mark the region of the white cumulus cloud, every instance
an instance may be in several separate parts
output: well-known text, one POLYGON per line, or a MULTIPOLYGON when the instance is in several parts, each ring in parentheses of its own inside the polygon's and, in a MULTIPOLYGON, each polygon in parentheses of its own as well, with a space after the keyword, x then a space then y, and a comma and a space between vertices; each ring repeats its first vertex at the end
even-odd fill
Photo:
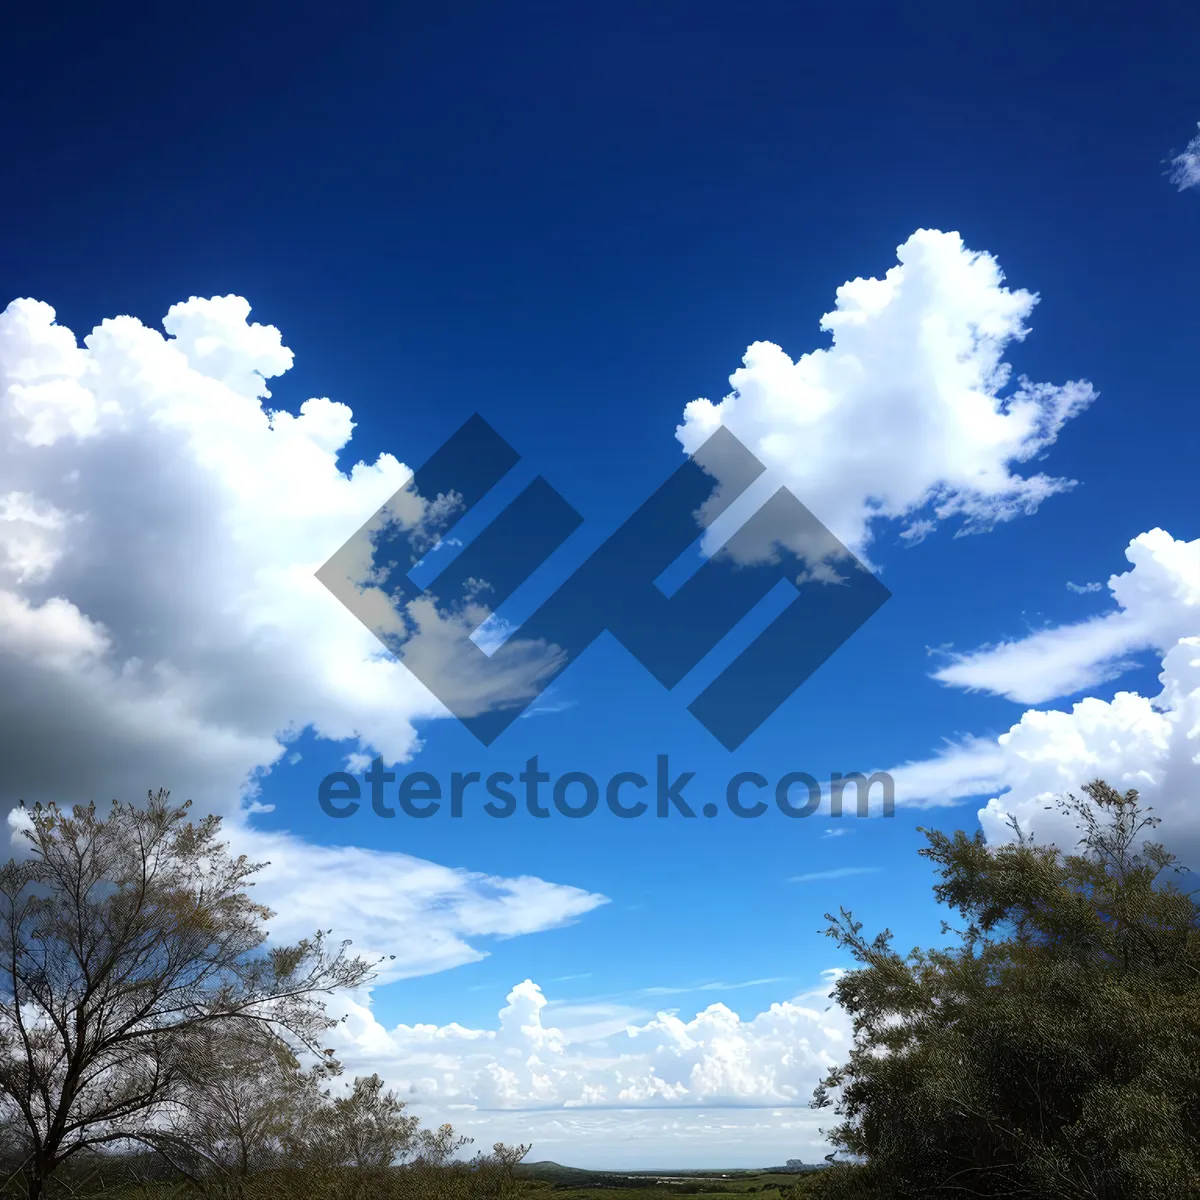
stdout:
POLYGON ((126 315, 105 321, 79 343, 46 303, 17 299, 0 316, 0 679, 0 803, 137 800, 158 785, 226 817, 235 850, 270 862, 259 891, 280 914, 272 933, 291 938, 330 925, 365 949, 397 954, 392 976, 438 970, 482 956, 487 938, 533 932, 576 919, 605 898, 533 878, 503 879, 380 851, 314 846, 290 834, 264 835, 247 825, 259 777, 286 754, 289 741, 304 729, 398 761, 419 746, 416 724, 446 711, 315 578, 315 572, 412 474, 390 454, 339 469, 354 427, 350 408, 326 398, 308 399, 296 415, 269 409, 266 381, 291 368, 293 357, 276 328, 252 322, 247 301, 231 295, 174 305, 159 332, 126 315))
POLYGON ((849 1019, 827 999, 833 972, 826 972, 827 984, 744 1019, 723 1003, 713 1003, 689 1019, 668 1010, 651 1015, 615 1010, 615 1020, 603 1021, 593 1007, 577 1013, 569 1006, 557 1006, 554 1021, 548 1020, 547 999, 538 985, 528 979, 512 988, 493 1028, 477 1029, 457 1025, 402 1025, 384 1029, 369 1009, 351 1004, 335 1047, 348 1068, 377 1069, 421 1111, 615 1109, 806 1106, 820 1077, 846 1054, 850 1043, 849 1019))
POLYGON ((916 544, 943 522, 955 522, 959 532, 979 531, 1037 509, 1042 501, 1074 484, 1041 472, 1021 475, 1016 468, 1044 455, 1066 422, 1092 402, 1094 391, 1085 381, 1057 385, 1013 378, 1004 349, 1027 335, 1026 320, 1039 299, 1029 291, 1009 289, 994 257, 967 249, 959 234, 920 229, 897 249, 898 263, 881 278, 857 279, 838 287, 835 308, 821 319, 821 329, 832 335, 832 345, 792 359, 782 347, 765 341, 752 344, 730 381, 733 390, 718 404, 702 398, 687 405, 677 435, 685 450, 693 453, 718 426, 725 425, 767 466, 773 485, 786 485, 849 549, 864 557, 880 519, 904 520, 901 537, 916 544))
POLYGON ((293 357, 274 328, 248 323, 249 305, 238 297, 175 304, 164 321, 167 337, 129 316, 106 320, 79 344, 43 302, 15 300, 0 317, 0 458, 5 496, 0 506, 0 647, 7 686, 1 699, 6 759, 3 800, 92 799, 97 787, 110 795, 136 796, 160 782, 217 811, 233 811, 257 772, 279 760, 289 736, 308 725, 328 737, 360 739, 399 759, 417 744, 413 721, 442 711, 415 679, 380 654, 377 642, 318 584, 312 573, 411 473, 390 454, 343 474, 336 461, 354 429, 349 408, 327 399, 308 399, 297 416, 265 408, 266 380, 289 368, 293 357))

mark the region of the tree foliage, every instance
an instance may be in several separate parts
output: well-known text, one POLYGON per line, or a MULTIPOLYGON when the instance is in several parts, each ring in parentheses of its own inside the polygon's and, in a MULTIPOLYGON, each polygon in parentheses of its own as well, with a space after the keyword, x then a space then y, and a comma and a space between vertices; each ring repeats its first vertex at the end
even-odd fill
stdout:
POLYGON ((106 816, 93 805, 66 813, 55 808, 24 810, 28 854, 0 868, 0 1092, 26 1149, 23 1164, 30 1197, 41 1197, 46 1180, 70 1157, 98 1147, 158 1137, 164 1111, 195 1089, 221 1043, 230 1051, 265 1037, 322 1054, 322 1034, 334 1023, 324 1011, 323 996, 367 981, 372 965, 328 944, 322 932, 291 947, 267 947, 265 922, 273 915, 248 892, 259 865, 231 855, 220 837, 219 817, 188 821, 188 805, 172 805, 161 791, 143 807, 114 803, 106 816))
POLYGON ((260 1036, 248 1041, 228 1040, 215 1046, 210 1069, 198 1075, 178 1097, 160 1131, 148 1138, 178 1177, 192 1184, 197 1194, 212 1198, 248 1198, 277 1191, 317 1198, 383 1198, 504 1195, 503 1182, 515 1194, 511 1168, 524 1156, 526 1148, 497 1147, 467 1164, 454 1158, 471 1140, 457 1136, 448 1124, 434 1130, 421 1129, 419 1120, 376 1074, 356 1078, 348 1089, 337 1084, 341 1066, 328 1058, 305 1070, 285 1043, 260 1036))
POLYGON ((870 940, 848 911, 828 917, 828 933, 862 965, 836 981, 834 996, 852 1016, 856 1040, 847 1062, 829 1074, 813 1100, 818 1107, 835 1105, 842 1122, 831 1133, 834 1144, 864 1166, 837 1169, 812 1185, 824 1194, 910 1197, 940 1195, 1165 1200, 1200 1194, 1200 908, 1171 877, 1175 859, 1145 836, 1157 823, 1132 790, 1121 794, 1099 780, 1059 804, 1080 824, 1084 836, 1071 854, 1036 844, 1014 824, 1015 843, 990 848, 981 836, 923 830, 929 843, 921 852, 941 873, 934 894, 965 921, 950 948, 897 953, 889 930, 870 940))

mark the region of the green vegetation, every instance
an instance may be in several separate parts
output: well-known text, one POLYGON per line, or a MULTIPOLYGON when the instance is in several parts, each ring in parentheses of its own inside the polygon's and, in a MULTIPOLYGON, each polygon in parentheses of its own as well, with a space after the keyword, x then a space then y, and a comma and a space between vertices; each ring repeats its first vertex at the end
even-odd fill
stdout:
POLYGON ((498 1146, 470 1160, 450 1126, 428 1131, 373 1074, 336 1090, 340 1066, 322 1041, 331 1024, 321 997, 369 979, 374 967, 317 935, 291 948, 264 949, 266 910, 248 899, 255 865, 228 855, 214 817, 194 824, 160 792, 143 808, 114 804, 111 812, 35 810, 28 814, 29 854, 0 871, 0 1195, 27 1198, 298 1200, 721 1200, 895 1200, 950 1195, 1060 1200, 1173 1200, 1200 1196, 1200 907, 1171 878, 1175 860, 1144 836, 1156 824, 1136 798, 1097 782, 1061 803, 1086 833, 1075 854, 1038 845, 1017 833, 1015 844, 989 848, 980 835, 927 833, 925 856, 941 872, 935 895, 961 919, 950 947, 898 954, 887 930, 870 939, 847 910, 829 918, 829 935, 861 965, 839 979, 834 993, 856 1027, 851 1057, 823 1081, 813 1101, 839 1118, 829 1137, 849 1161, 818 1169, 711 1172, 596 1172, 524 1160, 529 1147, 498 1146))
POLYGON ((1095 781, 1086 788, 1087 801, 1067 798, 1060 804, 1086 831, 1076 854, 1063 854, 1018 836, 1014 844, 990 849, 980 835, 928 833, 923 855, 941 870, 936 896, 965 921, 953 948, 898 955, 887 930, 870 941, 847 911, 830 918, 829 934, 863 966, 837 983, 835 997, 853 1017, 856 1038, 850 1060, 826 1079, 816 1102, 834 1105, 843 1122, 832 1131, 833 1143, 868 1163, 821 1180, 825 1195, 911 1197, 950 1193, 977 1196, 1167 1200, 1200 1194, 1200 908, 1169 876, 1175 861, 1158 844, 1137 845, 1156 823, 1136 797, 1095 781))

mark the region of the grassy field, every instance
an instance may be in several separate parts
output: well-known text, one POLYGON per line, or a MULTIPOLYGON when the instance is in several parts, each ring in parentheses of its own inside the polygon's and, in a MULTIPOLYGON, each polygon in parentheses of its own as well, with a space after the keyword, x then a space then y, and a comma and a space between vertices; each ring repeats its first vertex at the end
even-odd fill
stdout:
MULTIPOLYGON (((282 1167, 258 1172, 244 1178, 234 1175, 216 1178, 196 1189, 180 1180, 135 1183, 126 1179, 77 1178, 59 1180, 47 1195, 64 1200, 201 1200, 369 1200, 471 1200, 474 1196, 491 1200, 759 1200, 781 1200, 799 1182, 813 1177, 805 1172, 775 1172, 758 1170, 627 1172, 585 1170, 548 1162, 518 1165, 512 1173, 501 1175, 459 1168, 386 1168, 374 1171, 338 1168, 325 1172, 282 1167)), ((9 1188, 0 1187, 0 1200, 19 1200, 27 1194, 18 1180, 9 1188)))
POLYGON ((699 1191, 688 1185, 652 1185, 645 1187, 546 1187, 544 1194, 547 1200, 670 1200, 747 1200, 748 1195, 756 1194, 770 1200, 777 1200, 781 1189, 795 1182, 794 1177, 781 1182, 774 1177, 761 1176, 743 1183, 730 1181, 725 1187, 718 1181, 705 1181, 704 1190, 699 1191))
POLYGON ((519 1166, 518 1175, 539 1185, 534 1195, 544 1195, 547 1200, 699 1200, 747 1200, 753 1195, 773 1200, 803 1176, 793 1172, 731 1171, 717 1172, 688 1171, 636 1172, 605 1172, 566 1167, 549 1161, 519 1166))

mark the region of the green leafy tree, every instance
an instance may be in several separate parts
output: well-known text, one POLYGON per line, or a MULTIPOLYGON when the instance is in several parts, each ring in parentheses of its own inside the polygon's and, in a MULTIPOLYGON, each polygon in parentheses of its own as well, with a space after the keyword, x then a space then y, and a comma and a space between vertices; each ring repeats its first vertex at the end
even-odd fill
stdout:
POLYGON ((0 868, 0 1093, 26 1152, 20 1166, 31 1200, 43 1197, 47 1181, 71 1156, 120 1143, 154 1141, 170 1108, 193 1087, 217 1041, 269 1034, 323 1056, 323 1033, 334 1023, 325 1012, 323 996, 369 980, 373 965, 347 954, 345 945, 330 948, 323 933, 290 947, 266 948, 266 921, 273 915, 247 893, 259 865, 231 855, 220 839, 220 818, 187 819, 188 805, 174 806, 161 791, 143 807, 114 803, 108 816, 98 815, 94 805, 63 813, 55 808, 26 810, 27 856, 0 868))
POLYGON ((1200 909, 1170 876, 1175 859, 1145 836, 1157 823, 1132 790, 1121 794, 1099 780, 1085 787, 1086 799, 1064 798, 1059 805, 1084 831, 1075 853, 1035 844, 1013 821, 1015 843, 990 848, 981 836, 923 830, 930 844, 920 852, 941 871, 934 894, 966 921, 951 948, 897 953, 888 930, 870 940, 844 908, 826 931, 862 965, 838 979, 833 995, 854 1019, 855 1043, 849 1058, 817 1089, 816 1106, 834 1105, 843 1122, 830 1133, 834 1144, 864 1166, 836 1168, 811 1185, 827 1195, 919 1197, 938 1195, 1165 1200, 1200 1195, 1200 909))

